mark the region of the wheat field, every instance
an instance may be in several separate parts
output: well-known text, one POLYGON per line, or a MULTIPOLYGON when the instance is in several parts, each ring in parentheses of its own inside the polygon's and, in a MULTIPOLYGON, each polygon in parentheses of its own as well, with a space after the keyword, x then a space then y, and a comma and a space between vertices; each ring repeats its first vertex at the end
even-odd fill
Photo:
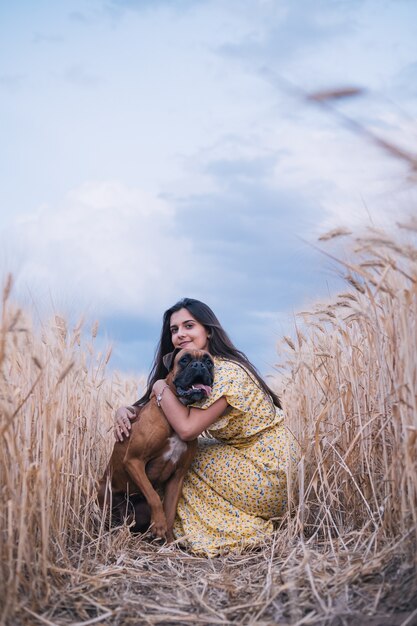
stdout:
MULTIPOLYGON (((389 234, 373 229, 351 239, 349 261, 334 262, 345 276, 344 292, 298 316, 293 336, 285 338, 278 349, 276 382, 283 400, 287 425, 299 442, 300 458, 295 479, 289 486, 289 509, 285 518, 277 521, 276 533, 257 550, 210 559, 193 556, 174 545, 166 546, 145 537, 133 537, 127 527, 105 530, 95 501, 96 482, 104 470, 113 442, 111 430, 114 408, 137 398, 140 381, 105 372, 111 353, 100 353, 95 346, 97 324, 88 330, 82 322, 70 329, 62 316, 35 326, 29 315, 14 304, 11 278, 5 279, 0 334, 0 538, 0 623, 5 625, 246 624, 417 625, 417 564, 416 560, 417 506, 417 220, 411 220, 389 234)), ((325 235, 323 240, 349 239, 341 229, 325 235)))

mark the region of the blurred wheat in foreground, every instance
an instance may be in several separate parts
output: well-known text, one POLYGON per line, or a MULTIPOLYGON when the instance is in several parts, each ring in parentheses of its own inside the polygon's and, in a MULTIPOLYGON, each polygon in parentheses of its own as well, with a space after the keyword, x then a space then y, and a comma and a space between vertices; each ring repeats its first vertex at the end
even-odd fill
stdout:
MULTIPOLYGON (((81 324, 70 331, 64 319, 57 317, 39 332, 32 329, 30 319, 10 302, 10 283, 5 284, 0 336, 0 468, 1 490, 0 531, 0 619, 2 624, 275 624, 417 624, 416 524, 417 520, 417 248, 412 242, 417 223, 410 223, 393 238, 375 230, 354 241, 356 249, 345 267, 347 288, 334 301, 303 315, 293 340, 286 338, 286 359, 281 390, 288 425, 299 441, 301 454, 296 481, 289 486, 290 509, 286 519, 278 521, 276 534, 258 551, 209 559, 194 557, 174 546, 168 547, 132 536, 127 528, 104 530, 95 501, 96 480, 102 473, 112 445, 111 425, 113 408, 137 397, 137 382, 104 375, 109 355, 96 354, 94 346, 95 327, 87 344, 81 324)), ((347 234, 333 230, 328 239, 347 234)))

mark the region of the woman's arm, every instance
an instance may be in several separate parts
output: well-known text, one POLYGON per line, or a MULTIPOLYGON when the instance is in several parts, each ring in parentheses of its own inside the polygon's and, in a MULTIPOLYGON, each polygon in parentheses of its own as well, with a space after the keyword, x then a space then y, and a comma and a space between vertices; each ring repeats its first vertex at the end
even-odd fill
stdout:
POLYGON ((153 387, 153 392, 157 395, 163 391, 160 405, 168 421, 179 437, 185 441, 194 439, 212 424, 224 413, 228 406, 226 398, 222 397, 217 400, 207 409, 202 409, 184 406, 166 384, 164 380, 157 380, 153 387))

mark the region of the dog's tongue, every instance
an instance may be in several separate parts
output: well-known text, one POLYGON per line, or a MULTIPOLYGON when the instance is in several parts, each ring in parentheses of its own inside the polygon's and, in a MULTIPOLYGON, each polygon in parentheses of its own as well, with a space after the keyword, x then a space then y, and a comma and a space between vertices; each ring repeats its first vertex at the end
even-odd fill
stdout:
POLYGON ((203 383, 197 383, 193 385, 194 390, 195 389, 202 389, 206 395, 207 396, 211 395, 212 389, 210 386, 202 384, 203 383))

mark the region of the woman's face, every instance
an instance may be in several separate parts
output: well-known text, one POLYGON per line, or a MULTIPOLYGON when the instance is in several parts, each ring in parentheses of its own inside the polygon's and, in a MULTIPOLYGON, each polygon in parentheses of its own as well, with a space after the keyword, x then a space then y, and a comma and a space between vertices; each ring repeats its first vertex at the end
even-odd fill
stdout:
POLYGON ((195 319, 187 309, 183 308, 172 314, 170 320, 170 328, 172 341, 174 348, 188 348, 200 350, 208 350, 208 332, 204 326, 195 319))

